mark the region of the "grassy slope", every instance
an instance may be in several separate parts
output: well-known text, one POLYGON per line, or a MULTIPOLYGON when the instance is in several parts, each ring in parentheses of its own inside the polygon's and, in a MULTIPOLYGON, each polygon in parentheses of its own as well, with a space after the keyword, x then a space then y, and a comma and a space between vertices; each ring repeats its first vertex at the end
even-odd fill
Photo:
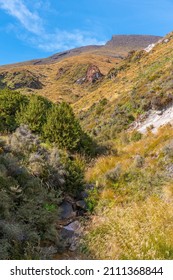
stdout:
MULTIPOLYGON (((87 54, 82 54, 77 57, 71 57, 63 60, 54 64, 46 65, 35 65, 15 66, 1 67, 0 74, 6 72, 10 73, 19 72, 24 70, 28 70, 40 79, 38 80, 43 84, 43 88, 38 90, 36 89, 30 89, 26 87, 21 88, 20 91, 24 93, 35 93, 46 97, 56 102, 58 101, 65 100, 68 102, 73 103, 78 100, 83 96, 85 96, 91 90, 86 87, 76 84, 77 79, 83 77, 86 73, 87 67, 91 64, 97 65, 102 73, 106 75, 109 70, 117 63, 121 60, 120 59, 114 58, 109 58, 108 56, 104 56, 87 54), (66 70, 61 78, 57 79, 57 74, 60 68, 62 68, 66 70)), ((5 79, 7 85, 14 82, 10 80, 10 76, 5 79)))
POLYGON ((89 225, 84 244, 85 251, 94 258, 99 259, 173 259, 173 188, 172 173, 171 169, 173 160, 172 154, 173 128, 168 126, 159 131, 157 135, 150 133, 144 136, 139 142, 132 142, 129 134, 113 143, 118 151, 117 155, 104 156, 97 159, 93 166, 86 172, 86 178, 89 182, 96 183, 97 188, 92 192, 88 202, 96 204, 94 214, 89 225))
MULTIPOLYGON (((96 187, 91 194, 89 200, 90 206, 95 205, 95 211, 88 228, 83 246, 85 251, 94 258, 99 259, 173 259, 173 183, 172 178, 173 152, 173 129, 171 125, 159 129, 158 134, 152 134, 150 130, 140 139, 139 135, 131 131, 124 131, 114 140, 109 141, 112 147, 112 154, 99 157, 88 170, 86 173, 86 181, 95 183, 96 187)), ((144 101, 153 106, 151 100, 159 95, 159 104, 155 104, 161 108, 167 106, 170 101, 167 96, 172 93, 172 86, 171 88, 173 53, 172 49, 173 43, 172 33, 168 36, 169 42, 163 42, 155 47, 149 54, 143 54, 141 59, 130 63, 127 70, 121 71, 115 79, 106 83, 107 89, 107 94, 102 93, 104 97, 109 98, 110 102, 104 107, 109 106, 109 112, 106 107, 100 116, 100 121, 103 115, 105 120, 105 112, 110 118, 111 105, 115 107, 118 103, 126 108, 128 104, 129 111, 136 117, 145 111, 140 107, 132 107, 132 101, 133 93, 136 99, 136 103, 140 100, 140 104, 144 101)), ((98 89, 93 96, 97 102, 99 99, 98 89)))
POLYGON ((84 97, 79 100, 74 104, 74 108, 79 115, 83 117, 83 124, 85 128, 91 131, 99 126, 107 126, 107 130, 109 130, 116 125, 112 123, 112 115, 117 107, 119 106, 123 112, 130 113, 136 118, 141 114, 150 109, 155 104, 161 107, 165 107, 170 101, 170 95, 173 95, 172 83, 173 43, 173 37, 171 33, 166 37, 170 40, 166 44, 164 41, 156 46, 150 53, 142 52, 138 52, 134 54, 129 58, 126 59, 118 65, 116 67, 113 71, 114 72, 121 66, 122 70, 118 70, 118 72, 113 79, 105 78, 99 88, 89 94, 87 99, 84 97), (103 107, 102 112, 99 116, 96 112, 96 108, 91 110, 93 103, 98 104, 100 100, 104 98, 108 100, 107 105, 103 107))

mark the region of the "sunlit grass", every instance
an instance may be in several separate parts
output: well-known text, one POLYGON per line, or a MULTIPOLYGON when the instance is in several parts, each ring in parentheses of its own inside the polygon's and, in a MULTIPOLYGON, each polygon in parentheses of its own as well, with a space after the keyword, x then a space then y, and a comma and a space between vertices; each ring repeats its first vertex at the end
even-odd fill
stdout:
POLYGON ((101 216, 94 218, 89 227, 89 231, 86 235, 85 244, 85 250, 95 259, 173 259, 173 204, 167 203, 155 197, 151 197, 144 202, 146 203, 133 203, 126 207, 116 207, 104 212, 101 216))

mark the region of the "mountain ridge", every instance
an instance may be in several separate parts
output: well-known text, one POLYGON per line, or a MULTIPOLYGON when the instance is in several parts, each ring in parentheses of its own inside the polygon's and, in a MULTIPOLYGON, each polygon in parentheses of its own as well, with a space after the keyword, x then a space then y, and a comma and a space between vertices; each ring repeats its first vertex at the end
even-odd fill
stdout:
POLYGON ((112 35, 112 38, 105 43, 105 45, 93 45, 83 46, 71 49, 56 53, 46 58, 30 60, 18 63, 11 64, 5 65, 0 65, 3 67, 13 66, 24 65, 33 65, 48 64, 55 63, 64 59, 72 56, 76 56, 84 53, 88 53, 102 55, 107 55, 111 57, 115 57, 122 58, 130 51, 138 49, 142 49, 146 48, 149 44, 156 43, 159 39, 163 38, 161 36, 149 35, 125 35, 121 34, 123 35, 112 35))

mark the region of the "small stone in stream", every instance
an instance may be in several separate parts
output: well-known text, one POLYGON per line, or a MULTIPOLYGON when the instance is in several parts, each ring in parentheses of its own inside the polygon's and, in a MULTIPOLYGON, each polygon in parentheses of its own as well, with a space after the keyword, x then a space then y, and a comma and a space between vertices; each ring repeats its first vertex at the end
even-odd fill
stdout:
POLYGON ((71 223, 63 228, 64 233, 66 233, 66 239, 68 238, 68 241, 66 240, 67 241, 69 245, 69 250, 71 251, 75 251, 77 249, 79 241, 79 237, 80 237, 82 233, 82 229, 81 224, 79 221, 75 221, 71 223))
POLYGON ((76 202, 77 207, 78 207, 84 210, 87 210, 87 205, 85 201, 84 200, 80 200, 76 202))
POLYGON ((80 198, 83 199, 87 198, 88 197, 88 193, 86 191, 82 191, 80 194, 80 198))
POLYGON ((63 227, 60 232, 60 234, 61 238, 66 240, 66 242, 69 241, 67 242, 71 244, 70 240, 74 235, 74 231, 66 229, 67 228, 63 227))
POLYGON ((85 186, 84 187, 86 191, 93 190, 95 186, 94 184, 85 184, 85 186))
POLYGON ((73 209, 72 205, 68 202, 64 201, 60 206, 60 219, 68 219, 73 218, 77 215, 76 214, 73 210, 73 209))
POLYGON ((76 237, 74 236, 71 241, 71 244, 69 248, 69 251, 73 252, 77 250, 78 246, 78 240, 79 242, 78 237, 76 237))
POLYGON ((73 222, 68 225, 64 227, 64 229, 75 232, 75 234, 80 234, 81 232, 81 225, 79 221, 75 221, 73 222))
POLYGON ((53 246, 48 246, 50 247, 42 247, 41 250, 40 255, 41 253, 41 258, 44 259, 48 259, 46 258, 51 257, 58 252, 58 249, 57 248, 53 246))
POLYGON ((60 236, 62 239, 65 246, 69 248, 70 251, 74 251, 76 250, 79 238, 82 233, 82 229, 81 225, 79 221, 74 221, 68 225, 63 227, 60 232, 60 236))

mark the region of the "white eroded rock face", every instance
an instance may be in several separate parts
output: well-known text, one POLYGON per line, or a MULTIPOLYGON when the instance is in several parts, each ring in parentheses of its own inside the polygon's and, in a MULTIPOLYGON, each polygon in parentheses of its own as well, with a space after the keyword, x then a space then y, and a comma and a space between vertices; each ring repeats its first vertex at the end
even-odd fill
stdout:
POLYGON ((143 49, 147 52, 150 52, 155 46, 157 44, 150 44, 147 48, 143 49))
POLYGON ((146 51, 148 53, 157 45, 161 43, 165 43, 165 44, 169 42, 169 39, 167 38, 165 39, 160 39, 158 42, 150 44, 151 45, 147 45, 149 46, 145 48, 144 51, 146 51))
POLYGON ((152 132, 156 133, 159 127, 163 126, 169 123, 172 124, 173 124, 173 105, 163 111, 151 111, 147 118, 146 118, 144 122, 142 122, 136 123, 136 128, 139 132, 144 133, 147 131, 147 128, 151 128, 152 132))

